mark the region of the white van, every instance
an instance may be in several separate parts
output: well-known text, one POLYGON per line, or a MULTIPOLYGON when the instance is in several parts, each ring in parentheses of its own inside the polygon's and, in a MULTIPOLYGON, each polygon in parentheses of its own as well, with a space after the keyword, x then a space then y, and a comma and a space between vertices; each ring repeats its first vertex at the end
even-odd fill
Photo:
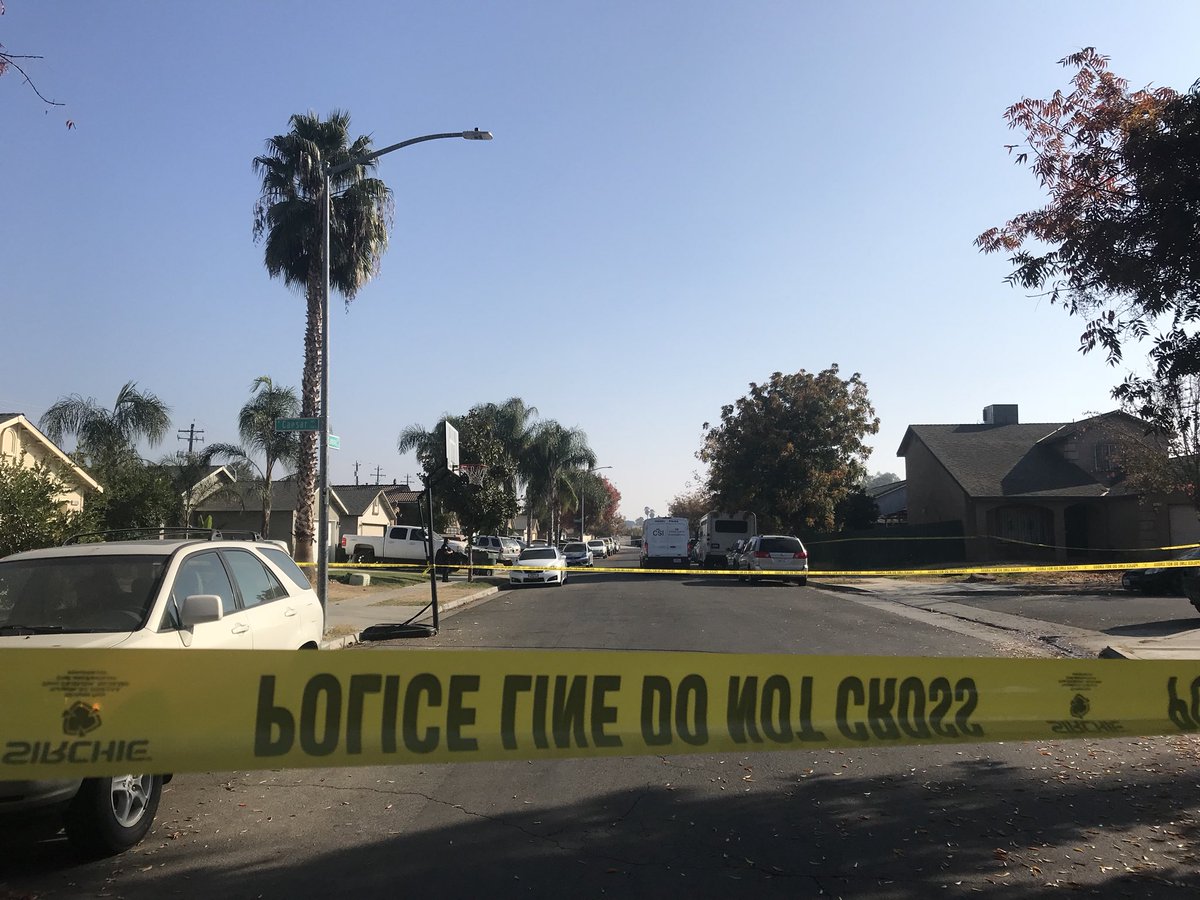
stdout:
POLYGON ((640 565, 644 568, 649 567, 680 568, 687 569, 690 565, 688 554, 688 545, 690 534, 688 518, 679 517, 656 517, 645 519, 642 524, 643 534, 640 565))
POLYGON ((745 541, 757 535, 757 516, 751 512, 723 512, 713 511, 703 515, 700 520, 695 551, 696 559, 703 568, 728 568, 730 564, 729 555, 735 543, 740 540, 745 541))

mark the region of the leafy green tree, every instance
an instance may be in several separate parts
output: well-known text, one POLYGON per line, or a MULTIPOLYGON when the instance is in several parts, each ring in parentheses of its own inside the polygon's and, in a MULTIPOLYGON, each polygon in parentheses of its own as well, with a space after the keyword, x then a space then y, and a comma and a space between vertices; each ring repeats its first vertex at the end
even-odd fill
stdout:
MULTIPOLYGON (((434 491, 434 527, 444 529, 446 517, 450 512, 442 488, 447 479, 445 475, 446 423, 458 429, 462 423, 461 417, 445 415, 432 429, 425 429, 423 425, 415 424, 404 427, 397 440, 397 451, 401 454, 413 452, 423 471, 422 480, 427 485, 432 483, 438 485, 434 491)), ((460 434, 460 459, 461 455, 461 438, 460 434)))
POLYGON ((443 497, 447 508, 456 515, 463 530, 471 538, 479 534, 507 533, 508 524, 517 511, 517 504, 512 485, 515 474, 515 466, 492 428, 491 418, 485 413, 473 411, 460 420, 460 457, 464 463, 484 465, 486 473, 481 483, 472 485, 463 477, 443 479, 436 491, 443 497))
POLYGON ((17 552, 61 544, 70 534, 89 529, 83 513, 69 510, 61 500, 62 482, 55 469, 43 463, 27 466, 23 453, 19 459, 0 457, 0 558, 17 552))
POLYGON ((677 495, 668 502, 668 516, 687 518, 689 522, 689 532, 694 535, 698 531, 701 517, 715 508, 714 501, 708 490, 702 487, 697 487, 677 495))
POLYGON ((879 422, 870 403, 867 389, 858 372, 843 381, 836 364, 815 375, 803 370, 787 376, 775 371, 766 385, 751 383, 748 395, 722 408, 720 425, 704 424, 704 440, 698 458, 709 465, 709 487, 719 508, 753 510, 758 514, 761 530, 833 529, 837 504, 863 481, 866 474, 864 462, 871 452, 863 439, 878 432, 879 422))
MULTIPOLYGON (((323 238, 323 196, 325 167, 335 167, 372 152, 372 141, 366 136, 350 139, 350 114, 336 110, 324 121, 314 113, 292 115, 288 132, 269 139, 266 153, 255 158, 252 166, 261 179, 261 194, 254 211, 254 237, 264 245, 264 263, 271 277, 282 277, 286 285, 304 293, 307 307, 301 392, 301 416, 312 417, 319 415, 322 360, 323 238)), ((381 180, 367 176, 377 163, 373 160, 354 166, 333 178, 330 231, 330 284, 349 303, 377 271, 386 246, 392 208, 391 192, 381 180)), ((306 432, 301 436, 297 472, 298 491, 303 498, 316 495, 317 433, 306 432)), ((297 560, 311 563, 315 532, 314 509, 302 502, 297 512, 296 536, 297 560)))
POLYGON ((111 410, 100 406, 94 398, 74 394, 60 399, 49 408, 39 421, 40 429, 53 441, 60 444, 67 436, 75 436, 77 444, 76 455, 80 462, 103 477, 107 477, 108 469, 137 459, 136 444, 144 439, 152 448, 160 443, 171 427, 170 408, 153 393, 138 390, 135 382, 127 382, 120 390, 111 410))
POLYGON ((107 530, 138 528, 154 528, 183 522, 183 497, 177 489, 169 467, 134 459, 109 468, 105 473, 103 484, 106 491, 89 502, 89 512, 94 518, 97 528, 107 530))
POLYGON ((856 530, 871 528, 879 518, 879 510, 878 505, 874 499, 868 495, 864 489, 856 487, 840 499, 835 508, 835 527, 839 530, 847 529, 856 530))
POLYGON ((1152 379, 1132 377, 1113 390, 1115 396, 1138 407, 1142 417, 1161 425, 1169 425, 1169 406, 1161 407, 1161 386, 1200 372, 1200 339, 1194 324, 1200 317, 1200 268, 1195 242, 1200 226, 1200 97, 1195 88, 1184 96, 1168 88, 1130 91, 1128 82, 1108 70, 1108 58, 1088 47, 1059 61, 1074 72, 1069 92, 1057 91, 1047 100, 1023 98, 1004 113, 1010 127, 1024 134, 1024 143, 1009 146, 1018 164, 1027 164, 1049 197, 1046 206, 1020 214, 976 237, 975 244, 985 253, 1007 252, 1014 268, 1006 280, 1013 285, 1034 291, 1086 321, 1079 342, 1084 353, 1101 347, 1112 365, 1121 361, 1125 342, 1151 338, 1152 379))

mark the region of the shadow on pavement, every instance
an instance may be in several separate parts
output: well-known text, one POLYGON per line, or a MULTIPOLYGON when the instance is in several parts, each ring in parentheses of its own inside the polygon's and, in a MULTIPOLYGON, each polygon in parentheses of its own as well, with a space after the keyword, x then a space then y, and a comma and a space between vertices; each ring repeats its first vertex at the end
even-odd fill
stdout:
POLYGON ((1167 636, 1200 629, 1200 617, 1195 618, 1166 620, 1155 622, 1149 622, 1103 629, 1101 633, 1117 636, 1140 637, 1150 637, 1167 636))
MULTIPOLYGON (((322 850, 320 843, 235 856, 210 845, 237 847, 239 831, 282 828, 249 810, 219 822, 222 833, 153 834, 147 843, 163 849, 98 863, 84 872, 62 840, 5 846, 3 873, 12 896, 24 896, 22 878, 36 877, 40 889, 78 894, 93 885, 107 895, 129 898, 195 897, 514 897, 754 897, 865 896, 903 900, 969 895, 1002 886, 1006 898, 1062 897, 1064 889, 1102 897, 1190 897, 1199 892, 1196 815, 1200 802, 1194 757, 1137 765, 1148 743, 1121 746, 1133 763, 1080 743, 1043 749, 1031 744, 1016 760, 1042 759, 1044 767, 977 758, 909 770, 901 766, 876 777, 838 772, 838 756, 821 763, 822 772, 800 768, 755 775, 763 754, 730 758, 721 771, 729 791, 713 797, 715 759, 664 758, 658 783, 603 794, 575 806, 528 793, 531 776, 526 763, 493 764, 485 779, 532 797, 516 808, 492 798, 451 803, 381 782, 369 798, 373 809, 408 802, 443 824, 415 832, 398 812, 391 833, 368 832, 356 821, 350 799, 289 813, 357 837, 349 849, 322 850)), ((579 760, 577 773, 589 776, 606 771, 596 760, 579 760)))

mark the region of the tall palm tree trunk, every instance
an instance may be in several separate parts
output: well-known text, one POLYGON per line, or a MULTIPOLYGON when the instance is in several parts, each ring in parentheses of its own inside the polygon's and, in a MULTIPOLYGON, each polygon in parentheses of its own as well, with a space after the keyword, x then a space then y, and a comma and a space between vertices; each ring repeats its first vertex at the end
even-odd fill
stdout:
MULTIPOLYGON (((317 444, 318 432, 303 432, 301 439, 301 446, 297 469, 297 501, 294 556, 298 562, 312 563, 314 559, 314 543, 316 534, 313 502, 317 488, 317 444)), ((307 316, 305 334, 305 355, 301 391, 302 417, 319 417, 321 372, 324 364, 321 354, 323 271, 310 275, 307 291, 307 316)))

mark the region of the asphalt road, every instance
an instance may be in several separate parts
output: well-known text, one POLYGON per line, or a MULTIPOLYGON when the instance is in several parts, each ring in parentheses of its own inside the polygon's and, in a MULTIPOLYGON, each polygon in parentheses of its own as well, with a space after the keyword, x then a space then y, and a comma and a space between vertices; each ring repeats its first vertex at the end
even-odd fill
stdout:
MULTIPOLYGON (((0 897, 96 896, 143 897, 494 897, 831 896, 919 898, 999 891, 1010 897, 1038 897, 1068 889, 1097 896, 1190 897, 1200 891, 1196 738, 1180 737, 707 755, 180 775, 168 787, 153 833, 138 849, 112 860, 80 863, 58 837, 6 836, 0 861, 0 897)), ((564 587, 510 589, 444 619, 442 633, 421 647, 592 648, 946 656, 1046 655, 1058 651, 1023 634, 884 600, 766 582, 751 586, 697 572, 687 576, 599 575, 575 577, 564 587)), ((412 642, 335 651, 407 653, 412 642)))

